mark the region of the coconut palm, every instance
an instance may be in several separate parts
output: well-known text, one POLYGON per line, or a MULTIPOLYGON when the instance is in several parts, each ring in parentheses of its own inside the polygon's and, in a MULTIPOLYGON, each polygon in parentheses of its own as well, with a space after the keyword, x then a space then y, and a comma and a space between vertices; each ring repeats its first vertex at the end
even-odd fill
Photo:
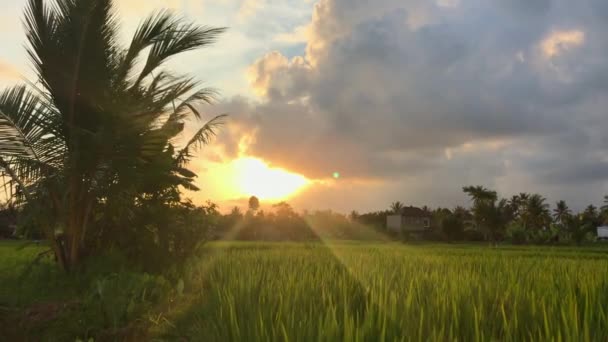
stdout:
POLYGON ((498 200, 496 192, 487 189, 481 186, 469 186, 463 187, 463 191, 468 194, 473 202, 472 213, 474 226, 485 235, 487 239, 496 242, 500 239, 507 225, 511 218, 511 210, 507 200, 498 200))
POLYGON ((596 207, 590 203, 581 214, 581 218, 584 223, 592 227, 596 227, 601 224, 601 219, 596 207))
POLYGON ((600 213, 603 223, 607 223, 608 221, 608 195, 605 195, 603 199, 603 204, 600 208, 600 213))
POLYGON ((61 265, 68 271, 77 263, 83 250, 92 213, 98 204, 108 205, 113 202, 131 203, 174 193, 178 185, 196 191, 193 181, 196 174, 184 168, 198 147, 208 142, 221 122, 220 116, 204 124, 185 144, 178 144, 186 120, 190 117, 202 119, 196 105, 212 101, 215 91, 202 87, 192 78, 174 74, 165 68, 166 62, 175 56, 213 43, 225 29, 194 25, 167 11, 156 12, 142 22, 126 48, 119 44, 117 22, 114 15, 112 0, 58 0, 51 2, 40 0, 28 0, 24 21, 28 45, 27 49, 38 78, 26 86, 17 86, 0 93, 0 166, 10 179, 9 186, 29 205, 41 204, 39 217, 44 217, 45 233, 61 265))
POLYGON ((550 215, 549 206, 546 202, 546 199, 542 196, 538 194, 533 194, 528 197, 524 203, 523 210, 520 218, 523 222, 524 228, 529 229, 542 229, 547 228, 550 222, 550 215))
POLYGON ((571 215, 571 211, 564 200, 559 200, 561 201, 556 202, 556 206, 554 210, 553 211, 553 216, 556 222, 563 224, 566 218, 570 216, 571 215))
POLYGON ((402 211, 404 207, 404 205, 403 203, 399 201, 394 201, 396 202, 391 203, 390 207, 390 211, 395 214, 400 214, 402 211))
POLYGON ((509 201, 509 205, 511 206, 515 216, 520 216, 524 210, 527 202, 530 196, 528 193, 522 192, 520 193, 512 196, 512 197, 509 201))

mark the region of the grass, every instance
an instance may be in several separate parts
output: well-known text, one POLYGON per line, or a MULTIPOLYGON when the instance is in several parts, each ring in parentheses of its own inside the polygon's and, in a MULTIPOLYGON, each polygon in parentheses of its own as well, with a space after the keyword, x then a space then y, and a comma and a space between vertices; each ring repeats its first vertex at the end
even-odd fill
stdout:
POLYGON ((17 273, 39 252, 40 247, 30 247, 16 252, 14 246, 0 245, 0 306, 23 309, 40 302, 77 300, 86 303, 39 326, 35 332, 47 340, 93 336, 110 327, 118 328, 136 321, 146 321, 146 339, 169 340, 242 341, 362 341, 475 340, 482 341, 563 340, 567 341, 608 340, 608 247, 491 247, 479 245, 421 245, 411 246, 394 243, 331 242, 326 244, 314 243, 241 243, 223 242, 210 245, 205 257, 188 265, 186 273, 178 283, 164 281, 139 275, 130 275, 138 286, 123 286, 132 282, 117 282, 107 296, 119 296, 127 289, 132 288, 128 295, 136 298, 158 287, 156 300, 136 301, 138 309, 135 313, 113 315, 120 318, 117 322, 103 318, 111 311, 100 307, 133 306, 134 300, 117 301, 94 299, 94 275, 68 279, 53 274, 50 267, 39 266, 28 279, 31 285, 22 286, 15 281, 17 273), (83 324, 58 324, 82 316, 82 310, 87 311, 83 324), (47 295, 40 292, 40 287, 48 288, 47 295))
POLYGON ((608 340, 608 251, 604 248, 566 248, 459 246, 434 245, 408 246, 397 244, 336 244, 326 245, 245 244, 216 246, 216 256, 197 273, 194 267, 192 283, 202 284, 194 301, 189 301, 189 309, 174 321, 175 328, 170 329, 166 337, 193 339, 204 337, 208 341, 244 340, 249 341, 336 341, 501 340, 507 341, 538 340, 608 340))

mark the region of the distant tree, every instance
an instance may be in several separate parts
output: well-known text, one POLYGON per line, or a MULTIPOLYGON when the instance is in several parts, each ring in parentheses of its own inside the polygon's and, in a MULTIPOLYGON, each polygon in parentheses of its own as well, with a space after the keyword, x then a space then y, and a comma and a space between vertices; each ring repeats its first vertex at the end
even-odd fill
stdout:
POLYGON ((431 214, 431 212, 430 208, 426 205, 425 205, 420 209, 426 214, 431 214))
POLYGON ((349 214, 349 219, 352 221, 356 221, 359 217, 360 216, 358 212, 354 210, 349 214))
POLYGON ((402 211, 404 207, 404 205, 402 202, 398 201, 391 203, 390 208, 391 212, 395 214, 400 214, 402 211))
POLYGON ((549 205, 545 203, 546 199, 538 194, 532 194, 523 203, 523 210, 520 217, 525 229, 529 229, 538 230, 547 228, 549 226, 551 219, 549 205))
POLYGON ((591 204, 591 205, 587 206, 581 215, 581 219, 583 223, 583 224, 588 225, 592 227, 596 227, 602 224, 601 220, 602 221, 596 207, 595 206, 591 204))
POLYGON ((511 207, 515 217, 519 217, 525 209, 528 200, 530 196, 528 193, 522 192, 516 195, 513 195, 509 201, 509 204, 511 207))
POLYGON ((604 210, 608 210, 608 195, 605 195, 603 198, 603 204, 601 208, 599 209, 604 210))
POLYGON ((600 209, 600 215, 602 220, 602 224, 604 224, 608 223, 608 195, 605 195, 603 199, 603 204, 601 208, 600 209))
POLYGON ((594 224, 587 220, 592 220, 592 214, 596 207, 589 206, 587 211, 578 215, 574 215, 568 216, 564 219, 564 223, 565 229, 568 233, 570 237, 576 244, 580 244, 585 241, 590 234, 595 228, 594 224))
POLYGON ((442 232, 446 235, 449 241, 461 239, 463 235, 465 226, 464 222, 461 217, 453 213, 451 213, 443 218, 441 222, 441 228, 442 232))
POLYGON ((510 211, 507 200, 502 200, 498 201, 497 193, 482 186, 468 186, 463 188, 463 191, 468 194, 473 202, 472 214, 475 227, 482 232, 483 232, 487 239, 495 243, 502 238, 507 225, 510 220, 510 211))
POLYGON ((236 206, 232 208, 230 215, 234 217, 241 217, 243 216, 241 211, 239 207, 237 206, 236 206))
POLYGON ((461 206, 456 206, 453 211, 453 214, 457 217, 464 222, 472 219, 472 216, 469 210, 461 206))
POLYGON ((564 200, 559 200, 561 201, 556 202, 556 206, 554 210, 553 211, 553 216, 556 223, 563 224, 567 218, 568 217, 572 215, 571 211, 564 200))
POLYGON ((249 209, 250 210, 254 212, 258 210, 260 206, 260 204, 259 199, 255 196, 251 196, 248 203, 249 209))

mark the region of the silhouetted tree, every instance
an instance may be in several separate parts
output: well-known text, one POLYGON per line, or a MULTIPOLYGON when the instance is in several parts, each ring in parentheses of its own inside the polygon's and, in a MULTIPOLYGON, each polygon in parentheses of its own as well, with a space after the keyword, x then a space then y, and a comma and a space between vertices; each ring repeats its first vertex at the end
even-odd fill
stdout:
POLYGON ((134 206, 151 201, 158 203, 179 201, 179 185, 192 190, 197 189, 193 182, 196 175, 185 167, 195 149, 209 141, 220 118, 215 118, 198 130, 181 150, 173 144, 189 117, 201 118, 196 106, 210 101, 215 93, 212 89, 203 88, 189 77, 183 77, 161 69, 168 60, 184 52, 204 47, 214 42, 225 29, 196 26, 167 11, 157 12, 141 23, 127 48, 120 45, 119 29, 111 0, 60 0, 55 4, 40 0, 29 0, 26 8, 24 24, 28 45, 27 49, 36 73, 35 87, 18 86, 4 91, 0 96, 0 166, 11 179, 11 186, 20 186, 24 200, 38 222, 63 269, 70 272, 86 253, 92 236, 107 236, 100 231, 104 225, 95 225, 93 219, 115 223, 116 217, 128 217, 134 206))
POLYGON ((465 224, 463 220, 460 216, 453 213, 451 213, 443 218, 441 222, 441 231, 445 234, 449 241, 458 240, 462 238, 464 232, 465 224))
POLYGON ((243 216, 241 211, 239 207, 238 206, 234 206, 236 207, 233 207, 230 214, 231 216, 239 218, 243 216))
POLYGON ((523 210, 520 215, 520 218, 524 229, 529 229, 538 230, 547 228, 550 224, 551 218, 549 209, 549 205, 545 203, 546 199, 538 194, 532 194, 523 203, 523 210))
POLYGON ((394 214, 400 214, 402 211, 404 207, 404 205, 403 203, 399 201, 396 201, 392 203, 391 202, 390 209, 394 214))
POLYGON ((248 204, 249 210, 255 212, 259 209, 260 205, 259 199, 255 196, 251 196, 249 199, 248 204))
POLYGON ((561 224, 572 214, 571 211, 564 200, 559 200, 561 201, 556 202, 556 206, 554 210, 553 211, 553 216, 555 220, 555 222, 561 224))
POLYGON ((595 206, 591 204, 591 205, 587 206, 581 215, 581 218, 584 225, 588 225, 594 228, 602 224, 601 220, 602 221, 596 207, 595 206))
POLYGON ((489 190, 482 186, 468 186, 463 188, 463 191, 469 195, 473 202, 472 214, 475 225, 485 235, 487 239, 493 242, 497 242, 504 234, 505 229, 510 219, 510 210, 507 199, 498 201, 497 192, 489 190))

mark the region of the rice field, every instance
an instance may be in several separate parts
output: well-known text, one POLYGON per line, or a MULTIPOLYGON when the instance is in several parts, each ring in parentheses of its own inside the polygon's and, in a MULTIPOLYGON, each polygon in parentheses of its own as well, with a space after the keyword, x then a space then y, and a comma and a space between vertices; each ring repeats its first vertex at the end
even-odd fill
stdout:
POLYGON ((221 243, 213 245, 204 261, 191 265, 186 285, 189 296, 161 336, 165 340, 244 341, 502 341, 546 340, 569 341, 608 341, 608 248, 497 247, 448 245, 416 246, 389 243, 385 244, 335 243, 323 244, 221 243))

